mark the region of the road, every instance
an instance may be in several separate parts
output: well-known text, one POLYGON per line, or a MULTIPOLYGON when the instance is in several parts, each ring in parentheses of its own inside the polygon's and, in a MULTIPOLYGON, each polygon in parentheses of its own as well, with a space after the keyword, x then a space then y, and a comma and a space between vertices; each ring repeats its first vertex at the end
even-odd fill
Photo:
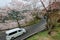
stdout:
MULTIPOLYGON (((45 27, 46 21, 43 19, 38 23, 28 27, 25 27, 25 28, 27 31, 28 32, 14 39, 15 40, 24 40, 30 36, 34 34, 43 30, 47 27, 45 27)), ((5 34, 6 33, 0 33, 0 35, 3 35, 1 36, 0 36, 0 40, 6 40, 5 37, 6 39, 5 34)))

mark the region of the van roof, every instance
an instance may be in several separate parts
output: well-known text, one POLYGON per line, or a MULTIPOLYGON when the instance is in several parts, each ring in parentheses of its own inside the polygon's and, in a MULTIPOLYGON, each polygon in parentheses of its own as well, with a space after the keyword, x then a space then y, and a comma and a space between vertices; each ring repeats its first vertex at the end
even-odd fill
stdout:
POLYGON ((8 34, 17 30, 20 30, 20 28, 17 28, 13 29, 6 31, 6 34, 8 34))

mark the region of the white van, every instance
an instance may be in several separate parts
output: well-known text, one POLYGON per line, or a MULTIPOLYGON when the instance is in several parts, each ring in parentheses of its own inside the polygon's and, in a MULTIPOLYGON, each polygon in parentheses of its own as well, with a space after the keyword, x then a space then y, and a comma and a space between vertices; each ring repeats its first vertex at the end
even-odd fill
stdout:
POLYGON ((6 40, 12 40, 20 35, 23 35, 21 34, 26 33, 26 30, 23 28, 17 28, 10 30, 6 31, 6 40))

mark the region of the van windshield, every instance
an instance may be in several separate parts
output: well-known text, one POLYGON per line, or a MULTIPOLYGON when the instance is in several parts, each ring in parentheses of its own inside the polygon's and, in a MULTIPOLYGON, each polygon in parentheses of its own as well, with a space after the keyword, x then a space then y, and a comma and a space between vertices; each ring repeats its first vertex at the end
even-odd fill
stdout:
POLYGON ((8 35, 12 35, 18 32, 16 31, 13 32, 8 35))

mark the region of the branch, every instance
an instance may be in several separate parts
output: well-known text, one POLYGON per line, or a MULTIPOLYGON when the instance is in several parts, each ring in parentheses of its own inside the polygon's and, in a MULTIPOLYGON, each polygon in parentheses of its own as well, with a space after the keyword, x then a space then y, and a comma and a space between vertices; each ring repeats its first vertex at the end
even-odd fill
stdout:
POLYGON ((47 11, 47 10, 42 0, 40 0, 45 10, 47 11))

